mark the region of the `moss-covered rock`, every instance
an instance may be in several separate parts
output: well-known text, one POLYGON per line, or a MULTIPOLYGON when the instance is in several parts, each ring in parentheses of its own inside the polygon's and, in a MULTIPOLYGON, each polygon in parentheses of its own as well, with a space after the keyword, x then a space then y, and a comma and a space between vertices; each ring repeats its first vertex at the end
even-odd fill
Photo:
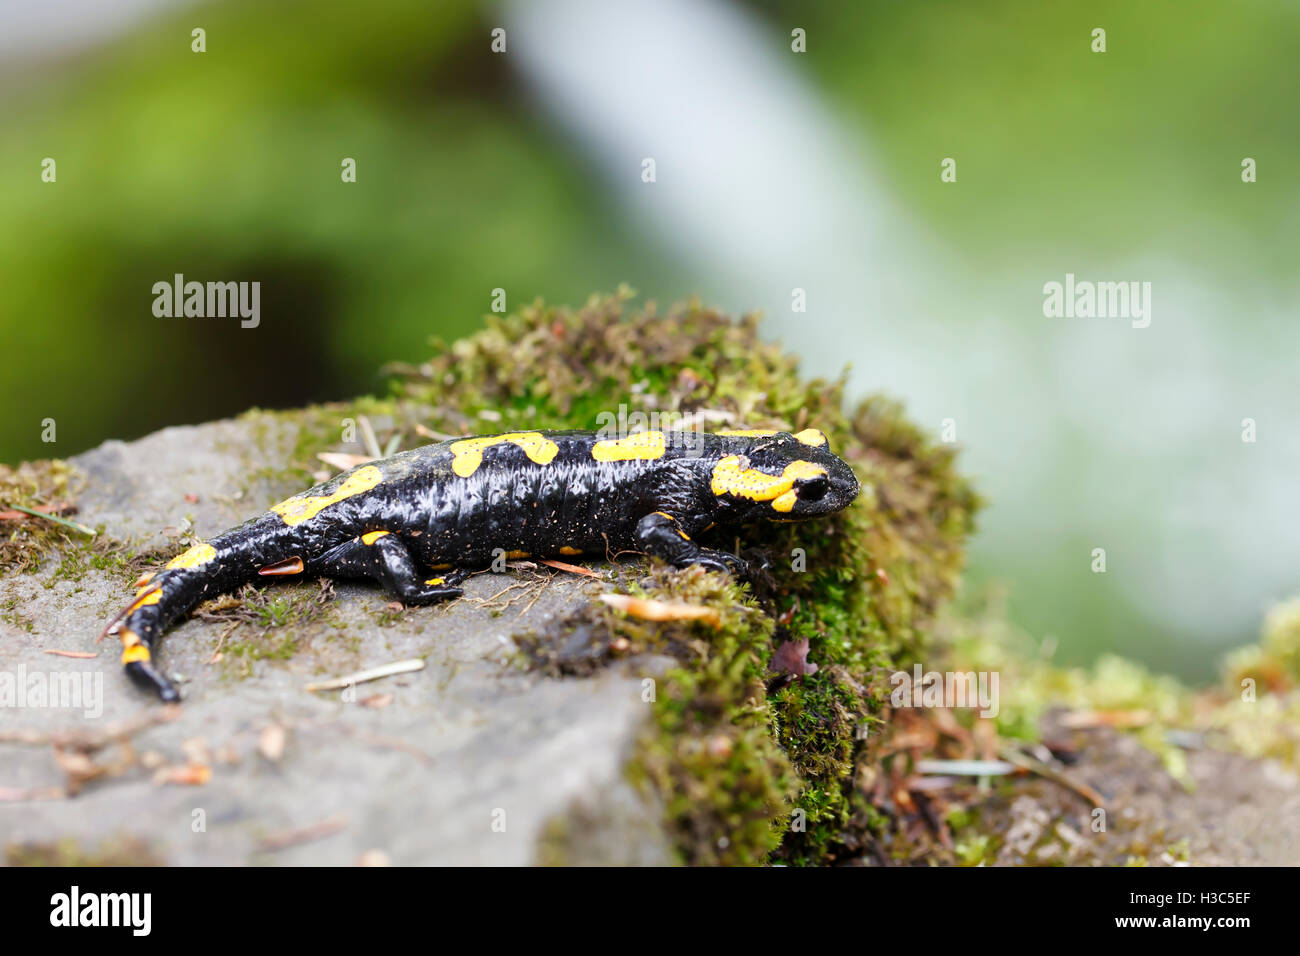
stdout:
POLYGON ((450 433, 517 426, 595 428, 616 419, 647 424, 823 430, 835 451, 852 464, 864 488, 858 503, 843 513, 813 525, 777 525, 747 530, 745 543, 769 571, 753 588, 702 572, 657 570, 634 588, 649 597, 716 608, 719 626, 693 621, 650 624, 594 604, 527 646, 535 662, 575 668, 574 655, 556 665, 555 652, 577 639, 602 645, 581 656, 581 667, 642 651, 668 655, 676 663, 656 682, 654 722, 628 772, 660 798, 683 859, 695 863, 756 863, 773 857, 809 864, 831 859, 853 822, 850 801, 854 765, 887 697, 886 673, 921 652, 933 614, 953 588, 978 500, 953 465, 954 449, 934 443, 903 417, 899 406, 877 397, 846 410, 842 382, 801 379, 795 357, 761 339, 755 315, 735 320, 693 302, 661 312, 653 302, 634 308, 627 289, 576 309, 532 305, 511 316, 489 318, 485 331, 441 349, 424 365, 397 367, 396 398, 428 409, 436 428, 450 433), (784 641, 805 639, 817 671, 792 679, 768 671, 772 652, 784 641))
MULTIPOLYGON (((954 468, 952 448, 932 443, 882 397, 844 408, 841 381, 803 380, 792 357, 761 340, 754 316, 734 320, 691 302, 664 313, 624 291, 574 309, 533 305, 512 316, 490 316, 482 333, 438 349, 424 364, 393 366, 389 394, 158 433, 129 447, 112 442, 71 463, 41 462, 0 470, 0 506, 42 509, 74 503, 99 532, 91 537, 39 517, 8 518, 0 528, 0 622, 16 629, 31 657, 50 636, 68 634, 68 614, 103 618, 130 593, 130 581, 198 536, 210 534, 321 478, 350 456, 387 454, 443 437, 518 427, 689 427, 820 428, 856 471, 864 489, 854 507, 823 521, 745 529, 744 552, 761 571, 752 582, 629 559, 584 576, 512 584, 555 609, 545 626, 510 624, 515 666, 561 679, 537 681, 506 668, 502 686, 477 673, 473 683, 489 714, 506 705, 501 687, 564 698, 594 727, 620 706, 628 741, 611 750, 601 795, 549 804, 531 858, 551 862, 660 862, 665 832, 683 863, 720 864, 859 862, 943 864, 1248 862, 1287 859, 1268 814, 1289 800, 1286 781, 1258 757, 1300 767, 1300 602, 1287 602, 1269 614, 1260 643, 1229 655, 1222 686, 1197 690, 1116 656, 1079 668, 1061 668, 987 596, 947 607, 979 501, 954 468), (997 672, 1002 677, 998 716, 983 722, 969 712, 889 710, 889 675, 918 661, 930 668, 997 672), (1046 753, 1045 743, 1074 757, 980 786, 958 782, 918 786, 917 759, 1046 753), (592 598, 602 588, 698 610, 656 621, 592 598), (1096 837, 1087 794, 1103 793, 1115 824, 1096 837), (568 682, 587 679, 610 696, 594 712, 568 682), (1198 828, 1198 821, 1228 815, 1231 828, 1198 828), (623 695, 638 688, 647 719, 623 695)), ((248 590, 205 605, 181 630, 204 639, 201 649, 174 638, 166 653, 192 672, 199 695, 185 709, 200 725, 250 688, 355 668, 376 655, 429 655, 455 632, 468 642, 501 612, 492 583, 454 606, 407 613, 360 588, 338 603, 312 585, 248 590)), ((461 663, 432 656, 440 681, 465 680, 461 663)), ((423 718, 409 732, 432 748, 447 744, 423 718)), ((512 705, 531 716, 547 711, 518 697, 512 705)), ((124 714, 135 698, 113 702, 124 714)))

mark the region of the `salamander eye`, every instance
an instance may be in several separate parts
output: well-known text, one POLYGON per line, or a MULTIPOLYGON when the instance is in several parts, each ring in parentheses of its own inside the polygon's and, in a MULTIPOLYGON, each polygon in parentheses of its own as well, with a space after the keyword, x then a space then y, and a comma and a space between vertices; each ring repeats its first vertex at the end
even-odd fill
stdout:
POLYGON ((818 475, 813 477, 797 479, 795 483, 795 488, 799 498, 805 501, 818 501, 826 495, 829 489, 829 481, 826 475, 818 475))

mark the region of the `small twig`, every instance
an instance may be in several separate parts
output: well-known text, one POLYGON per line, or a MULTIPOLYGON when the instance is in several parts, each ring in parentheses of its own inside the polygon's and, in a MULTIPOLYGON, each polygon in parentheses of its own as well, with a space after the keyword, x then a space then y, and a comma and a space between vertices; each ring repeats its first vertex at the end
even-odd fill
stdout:
POLYGON ((266 836, 258 841, 256 849, 260 852, 272 852, 331 836, 348 827, 348 820, 345 815, 337 814, 318 822, 301 828, 285 830, 266 836))
POLYGON ((421 659, 408 659, 324 681, 306 685, 304 689, 310 692, 341 689, 357 684, 399 674, 422 670, 425 666, 425 661, 421 659))
POLYGON ((915 767, 917 773, 928 775, 945 775, 981 777, 1006 775, 1011 773, 1019 766, 1009 761, 923 759, 917 761, 915 767))
POLYGON ((1092 729, 1100 727, 1110 727, 1118 729, 1131 729, 1143 727, 1151 723, 1153 719, 1151 712, 1144 710, 1092 710, 1070 712, 1061 717, 1060 722, 1063 727, 1070 729, 1092 729))
POLYGON ((208 662, 210 664, 216 663, 220 657, 223 646, 228 637, 239 625, 241 621, 234 621, 225 628, 219 637, 218 642, 208 662))
POLYGON ((1043 777, 1071 790, 1099 808, 1104 806, 1104 798, 1093 788, 1073 780, 1067 775, 1034 758, 1022 754, 1009 745, 1004 744, 999 749, 999 756, 1021 768, 1043 777))
POLYGON ((520 582, 511 584, 485 599, 475 598, 464 599, 480 607, 501 610, 509 607, 517 599, 512 599, 501 604, 495 604, 496 599, 510 591, 531 586, 529 582, 520 582))
POLYGON ((44 649, 42 653, 56 656, 80 659, 93 659, 98 656, 97 653, 51 649, 44 649))
POLYGON ((545 585, 537 586, 533 599, 520 611, 518 618, 529 612, 546 591, 545 585))

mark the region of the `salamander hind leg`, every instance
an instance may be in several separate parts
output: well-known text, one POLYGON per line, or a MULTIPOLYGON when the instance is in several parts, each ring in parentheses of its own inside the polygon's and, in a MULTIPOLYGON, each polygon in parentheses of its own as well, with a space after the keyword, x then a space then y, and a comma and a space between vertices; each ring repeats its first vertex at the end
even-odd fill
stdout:
POLYGON ((383 531, 372 531, 350 540, 310 561, 310 571, 330 578, 366 578, 376 580, 405 605, 429 604, 462 596, 463 590, 454 584, 460 579, 451 574, 436 577, 430 573, 421 574, 409 550, 398 535, 383 531))
POLYGON ((636 531, 637 541, 644 552, 650 555, 660 557, 679 568, 697 565, 709 569, 744 577, 749 576, 749 566, 743 559, 728 552, 704 548, 695 543, 685 532, 676 519, 664 512, 653 512, 639 520, 636 531))

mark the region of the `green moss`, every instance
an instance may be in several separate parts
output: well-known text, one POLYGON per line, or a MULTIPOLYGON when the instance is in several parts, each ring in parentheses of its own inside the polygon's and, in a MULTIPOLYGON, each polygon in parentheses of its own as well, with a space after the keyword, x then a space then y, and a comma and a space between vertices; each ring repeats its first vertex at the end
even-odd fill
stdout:
POLYGON ((94 538, 69 539, 60 543, 60 563, 44 583, 47 589, 59 581, 81 582, 89 572, 105 572, 121 578, 128 584, 146 570, 154 570, 173 555, 174 549, 154 548, 140 549, 128 542, 124 542, 106 535, 101 524, 94 538))
POLYGON ((333 589, 330 583, 313 584, 304 582, 269 588, 245 585, 236 596, 220 599, 198 609, 208 620, 231 623, 237 627, 221 646, 221 659, 226 677, 245 678, 252 675, 254 661, 284 661, 294 658, 316 638, 329 633, 328 628, 341 628, 333 601, 333 589))
POLYGON ((991 834, 979 833, 971 833, 963 836, 954 842, 954 854, 960 866, 971 866, 992 865, 996 860, 996 848, 994 839, 991 834))
MULTIPOLYGON (((56 459, 26 462, 14 467, 0 465, 0 512, 18 506, 35 509, 57 503, 71 503, 84 483, 84 477, 66 462, 56 459)), ((83 537, 55 523, 32 517, 14 520, 0 520, 0 572, 34 573, 42 568, 49 557, 69 546, 81 546, 83 537)))
POLYGON ((373 612, 374 619, 378 626, 387 628, 396 625, 405 615, 405 608, 400 606, 396 607, 390 606, 395 602, 388 602, 384 606, 373 612))
POLYGON ((440 432, 471 432, 515 426, 598 428, 621 415, 658 414, 658 425, 693 417, 716 427, 821 428, 834 450, 854 466, 865 490, 855 507, 813 526, 776 524, 746 530, 745 544, 770 560, 772 580, 755 591, 704 575, 654 574, 643 590, 652 597, 710 605, 721 610, 719 634, 700 624, 649 625, 595 607, 524 645, 532 664, 569 673, 588 671, 622 654, 652 648, 678 661, 659 683, 653 732, 643 741, 629 772, 655 791, 684 860, 696 863, 760 862, 772 857, 803 863, 826 862, 869 813, 856 805, 852 780, 855 762, 887 696, 884 674, 924 652, 929 620, 953 588, 978 500, 953 467, 953 449, 934 444, 889 401, 874 397, 845 412, 842 381, 802 380, 794 357, 760 339, 755 315, 734 320, 692 302, 661 313, 652 302, 635 309, 627 289, 612 297, 595 297, 579 310, 532 305, 513 315, 490 319, 485 331, 441 350, 423 366, 394 368, 393 396, 424 407, 440 432), (767 664, 774 646, 790 638, 808 638, 817 673, 767 690, 767 664))
POLYGON ((32 634, 35 629, 33 619, 23 614, 19 609, 20 603, 17 598, 12 597, 0 602, 0 619, 13 626, 32 634))
POLYGON ((1265 617, 1260 643, 1236 650, 1226 658, 1224 667, 1229 684, 1235 688, 1241 688, 1243 680, 1250 680, 1265 690, 1281 693, 1300 685, 1300 596, 1273 607, 1265 617))

